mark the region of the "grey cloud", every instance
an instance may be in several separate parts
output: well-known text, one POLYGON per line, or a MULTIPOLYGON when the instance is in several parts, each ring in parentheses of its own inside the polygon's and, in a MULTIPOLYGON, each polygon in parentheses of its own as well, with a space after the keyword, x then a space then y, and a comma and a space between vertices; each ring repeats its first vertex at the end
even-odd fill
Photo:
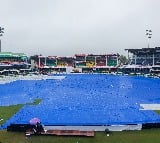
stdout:
POLYGON ((158 15, 160 12, 159 6, 160 2, 159 0, 110 0, 0 0, 2 6, 0 10, 0 26, 5 27, 5 33, 2 39, 2 51, 23 52, 29 55, 37 54, 67 56, 71 56, 77 53, 93 53, 97 54, 112 53, 116 53, 127 54, 123 49, 130 48, 141 48, 147 46, 147 39, 145 36, 145 29, 149 28, 153 30, 153 36, 151 40, 151 47, 160 46, 159 36, 160 30, 159 28, 160 22, 158 15))

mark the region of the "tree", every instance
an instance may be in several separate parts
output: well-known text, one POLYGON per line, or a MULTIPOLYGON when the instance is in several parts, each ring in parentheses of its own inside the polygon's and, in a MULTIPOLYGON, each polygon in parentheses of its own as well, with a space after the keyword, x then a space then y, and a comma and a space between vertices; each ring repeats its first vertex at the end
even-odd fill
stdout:
POLYGON ((120 54, 119 59, 120 65, 123 65, 128 63, 128 59, 125 57, 127 56, 121 55, 120 54))

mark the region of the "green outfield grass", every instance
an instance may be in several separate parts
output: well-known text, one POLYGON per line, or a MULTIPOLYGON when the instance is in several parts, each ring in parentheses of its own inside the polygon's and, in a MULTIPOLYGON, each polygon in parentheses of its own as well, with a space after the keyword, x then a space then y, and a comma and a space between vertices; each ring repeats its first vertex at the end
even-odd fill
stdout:
POLYGON ((156 113, 160 114, 160 110, 155 110, 156 113))
POLYGON ((134 131, 129 131, 117 132, 113 132, 108 136, 103 132, 97 132, 95 133, 95 137, 67 137, 49 136, 32 136, 28 138, 26 138, 24 133, 8 132, 6 130, 0 131, 0 142, 5 143, 78 143, 76 142, 81 143, 159 143, 160 141, 160 129, 148 129, 150 130, 134 131))
POLYGON ((11 117, 23 107, 23 104, 19 104, 17 105, 5 106, 1 106, 0 109, 0 119, 4 119, 0 121, 0 125, 1 125, 7 121, 5 120, 7 120, 11 117))
POLYGON ((19 104, 18 105, 4 106, 0 106, 0 119, 4 119, 0 121, 0 125, 1 125, 7 121, 5 120, 7 120, 20 110, 24 105, 35 105, 35 106, 39 104, 41 101, 41 99, 36 99, 32 102, 34 103, 19 104))

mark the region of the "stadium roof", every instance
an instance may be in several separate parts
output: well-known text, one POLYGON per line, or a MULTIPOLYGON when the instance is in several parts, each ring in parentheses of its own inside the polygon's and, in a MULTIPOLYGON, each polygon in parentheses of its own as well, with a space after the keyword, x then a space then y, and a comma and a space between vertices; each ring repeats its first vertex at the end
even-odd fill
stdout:
POLYGON ((6 52, 0 52, 0 57, 26 57, 26 54, 22 53, 18 53, 6 52))
POLYGON ((125 51, 127 51, 133 54, 149 54, 156 53, 160 53, 160 47, 156 47, 154 48, 149 48, 135 49, 125 49, 125 51))

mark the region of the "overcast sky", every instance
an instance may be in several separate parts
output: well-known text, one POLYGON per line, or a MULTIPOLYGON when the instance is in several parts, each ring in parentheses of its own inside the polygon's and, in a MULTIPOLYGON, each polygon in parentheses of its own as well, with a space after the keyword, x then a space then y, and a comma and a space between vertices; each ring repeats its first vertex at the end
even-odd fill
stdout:
POLYGON ((147 38, 145 34, 145 29, 151 29, 153 35, 150 41, 150 47, 155 47, 160 46, 160 0, 0 0, 0 26, 5 28, 4 34, 1 38, 2 42, 2 51, 21 52, 25 53, 28 55, 40 54, 47 55, 72 56, 77 53, 94 54, 102 54, 113 53, 128 54, 123 49, 132 48, 142 48, 147 47, 147 38))

